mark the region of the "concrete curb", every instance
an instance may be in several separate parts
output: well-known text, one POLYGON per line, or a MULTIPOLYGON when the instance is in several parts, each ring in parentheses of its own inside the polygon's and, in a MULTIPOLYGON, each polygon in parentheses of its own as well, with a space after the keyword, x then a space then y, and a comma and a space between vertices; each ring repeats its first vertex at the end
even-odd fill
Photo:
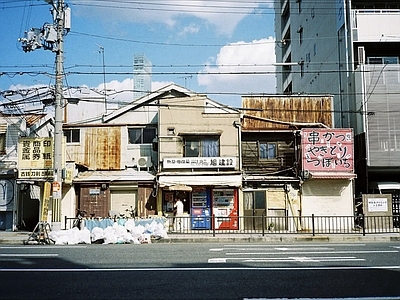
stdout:
MULTIPOLYGON (((339 234, 325 235, 316 235, 316 236, 300 234, 267 234, 263 236, 262 235, 228 234, 221 234, 214 236, 207 234, 198 234, 194 235, 186 234, 169 234, 167 238, 156 239, 152 239, 152 243, 313 243, 311 242, 328 243, 373 242, 400 242, 400 234, 369 234, 365 236, 352 234, 348 235, 339 234)), ((29 237, 31 232, 6 232, 2 231, 0 234, 0 245, 23 245, 25 240, 26 242, 29 237)))

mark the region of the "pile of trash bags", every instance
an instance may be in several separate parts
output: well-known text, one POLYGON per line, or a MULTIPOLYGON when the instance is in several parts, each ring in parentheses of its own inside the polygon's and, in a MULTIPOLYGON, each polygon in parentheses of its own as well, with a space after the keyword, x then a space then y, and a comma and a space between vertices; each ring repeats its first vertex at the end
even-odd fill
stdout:
POLYGON ((57 245, 91 244, 124 244, 129 243, 138 244, 151 243, 152 238, 153 239, 167 238, 167 232, 164 219, 143 219, 139 220, 127 219, 121 219, 114 221, 111 219, 107 219, 107 222, 90 222, 91 220, 86 221, 85 225, 82 229, 74 228, 67 230, 49 231, 49 238, 57 245))

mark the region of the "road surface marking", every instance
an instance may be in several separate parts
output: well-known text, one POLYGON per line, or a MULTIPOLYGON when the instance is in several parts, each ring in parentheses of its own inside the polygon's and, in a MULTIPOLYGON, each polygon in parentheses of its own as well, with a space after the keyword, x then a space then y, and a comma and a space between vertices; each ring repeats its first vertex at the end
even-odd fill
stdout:
POLYGON ((208 263, 226 263, 226 260, 228 259, 224 258, 212 258, 208 260, 208 263))
MULTIPOLYGON (((399 300, 400 298, 400 297, 352 297, 348 298, 296 298, 296 300, 399 300)), ((293 298, 243 298, 243 300, 288 300, 293 298)))
MULTIPOLYGON (((304 244, 300 245, 297 243, 296 245, 290 244, 253 244, 249 245, 249 244, 238 243, 236 244, 225 244, 224 247, 246 247, 250 248, 259 247, 267 247, 271 248, 280 247, 286 247, 291 248, 300 246, 305 248, 310 247, 316 247, 316 245, 310 245, 304 244)), ((319 246, 324 247, 322 246, 328 247, 347 246, 351 247, 356 246, 366 246, 366 244, 364 243, 318 243, 318 248, 319 246)))
POLYGON ((60 254, 0 254, 0 257, 56 257, 60 254))
POLYGON ((322 262, 328 262, 361 261, 365 261, 365 259, 358 258, 354 257, 309 257, 303 256, 301 257, 288 257, 276 258, 278 257, 270 258, 257 258, 249 257, 237 258, 239 257, 233 258, 212 258, 208 260, 208 263, 227 263, 229 259, 229 261, 233 261, 254 262, 316 262, 314 263, 322 262))
POLYGON ((310 254, 361 254, 382 253, 397 253, 400 251, 394 250, 376 250, 378 251, 372 250, 361 250, 359 251, 315 251, 293 252, 227 252, 226 255, 288 255, 305 254, 309 255, 310 254))
POLYGON ((79 244, 81 245, 34 245, 16 246, 0 246, 0 249, 46 249, 53 248, 57 249, 66 248, 88 248, 86 247, 88 246, 84 245, 79 244))
POLYGON ((274 248, 274 250, 285 251, 289 251, 289 250, 293 251, 298 250, 305 250, 303 249, 312 250, 332 250, 335 248, 331 247, 330 248, 326 247, 319 247, 307 248, 303 247, 297 248, 281 247, 276 247, 278 248, 274 248))
POLYGON ((223 270, 228 271, 249 270, 258 271, 302 271, 306 270, 317 271, 342 270, 399 270, 400 266, 359 266, 315 267, 316 266, 308 267, 185 267, 181 268, 177 267, 155 268, 95 268, 91 269, 87 268, 78 268, 74 269, 68 268, 67 269, 63 268, 58 269, 54 268, 24 268, 12 269, 0 268, 0 272, 119 272, 124 271, 147 272, 159 272, 164 271, 168 272, 173 271, 219 271, 223 270))

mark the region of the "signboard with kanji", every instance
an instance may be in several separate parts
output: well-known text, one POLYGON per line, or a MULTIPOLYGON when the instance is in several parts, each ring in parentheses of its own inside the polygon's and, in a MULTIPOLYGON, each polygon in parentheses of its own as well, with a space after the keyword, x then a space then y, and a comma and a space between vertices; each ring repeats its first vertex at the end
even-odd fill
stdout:
POLYGON ((321 171, 344 172, 354 172, 354 167, 353 163, 354 157, 353 150, 354 142, 352 129, 321 129, 304 129, 301 131, 302 155, 302 169, 310 171, 321 171))
POLYGON ((18 142, 18 178, 23 179, 28 179, 49 178, 53 176, 53 138, 20 138, 18 142))

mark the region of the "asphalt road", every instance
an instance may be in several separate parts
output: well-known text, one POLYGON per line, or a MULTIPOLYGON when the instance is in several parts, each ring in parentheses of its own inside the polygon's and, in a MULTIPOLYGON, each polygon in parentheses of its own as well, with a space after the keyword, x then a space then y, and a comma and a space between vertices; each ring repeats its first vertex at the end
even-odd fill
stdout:
POLYGON ((209 244, 205 243, 124 245, 30 246, 0 246, 0 299, 211 299, 329 298, 391 299, 400 299, 400 243, 351 243, 335 244, 329 243, 285 244, 209 244))

